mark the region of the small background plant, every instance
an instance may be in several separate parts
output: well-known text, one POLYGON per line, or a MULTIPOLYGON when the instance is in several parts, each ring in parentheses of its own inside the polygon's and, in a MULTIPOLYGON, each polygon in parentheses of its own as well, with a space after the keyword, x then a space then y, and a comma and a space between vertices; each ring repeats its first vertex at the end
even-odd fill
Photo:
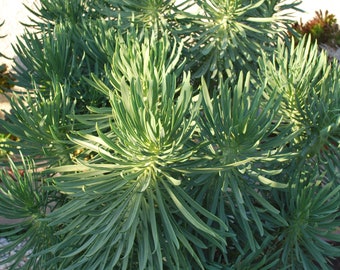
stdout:
POLYGON ((333 47, 337 47, 340 46, 340 33, 339 26, 337 23, 337 19, 334 14, 331 14, 327 9, 324 14, 321 10, 315 12, 316 14, 313 18, 305 23, 299 22, 301 23, 294 23, 293 28, 299 33, 303 35, 307 34, 311 35, 313 40, 318 40, 319 43, 326 44, 333 47))
POLYGON ((0 94, 13 87, 15 83, 14 82, 14 77, 8 70, 8 68, 6 64, 2 64, 1 66, 0 64, 0 94))
MULTIPOLYGON (((12 74, 8 71, 8 68, 6 64, 1 64, 0 67, 0 94, 14 86, 14 78, 12 74)), ((8 58, 5 55, 0 52, 0 57, 8 58)), ((4 25, 5 21, 4 21, 0 23, 0 28, 4 25)), ((6 36, 0 36, 0 40, 5 37, 6 36)))
MULTIPOLYGON (((14 78, 12 74, 8 71, 8 68, 6 64, 1 64, 0 67, 0 95, 14 86, 14 78)), ((6 133, 3 129, 0 128, 0 158, 4 157, 7 153, 8 152, 2 149, 3 145, 3 143, 9 139, 10 135, 6 133), (4 133, 3 133, 1 132, 5 132, 5 135, 4 133)), ((3 55, 0 51, 0 57, 5 57, 7 56, 3 55)), ((3 23, 0 23, 0 27, 2 27, 3 26, 5 22, 1 22, 3 23)), ((0 40, 5 37, 4 36, 0 36, 0 40)))

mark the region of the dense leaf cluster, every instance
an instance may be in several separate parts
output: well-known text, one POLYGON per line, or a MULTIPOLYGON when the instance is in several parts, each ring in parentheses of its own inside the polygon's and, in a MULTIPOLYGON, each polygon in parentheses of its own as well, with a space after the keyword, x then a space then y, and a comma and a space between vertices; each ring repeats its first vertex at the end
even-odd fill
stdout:
POLYGON ((0 172, 0 216, 19 221, 9 225, 0 224, 0 236, 9 237, 12 241, 0 254, 6 253, 20 243, 25 242, 23 249, 6 260, 13 263, 13 270, 27 251, 31 252, 25 267, 29 269, 316 269, 331 269, 330 260, 339 255, 340 250, 332 243, 340 241, 340 236, 334 232, 340 225, 340 150, 340 65, 335 61, 329 62, 325 53, 308 37, 293 42, 288 39, 289 12, 297 3, 288 4, 280 0, 256 1, 225 0, 221 1, 97 0, 41 0, 41 6, 27 29, 35 30, 24 34, 15 49, 24 67, 17 66, 18 84, 29 90, 22 95, 15 95, 11 102, 13 110, 1 124, 8 132, 18 137, 19 141, 9 141, 6 149, 20 156, 9 157, 8 168, 0 172))

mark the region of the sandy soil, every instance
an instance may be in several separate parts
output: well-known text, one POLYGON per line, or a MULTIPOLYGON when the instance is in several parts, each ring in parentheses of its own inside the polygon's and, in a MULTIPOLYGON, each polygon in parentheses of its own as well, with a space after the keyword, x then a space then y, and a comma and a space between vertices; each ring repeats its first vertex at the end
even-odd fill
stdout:
MULTIPOLYGON (((0 52, 10 58, 14 58, 15 54, 11 44, 15 44, 17 40, 17 36, 19 36, 24 32, 24 28, 21 22, 25 23, 29 22, 28 16, 29 12, 25 8, 24 4, 31 8, 34 8, 34 5, 39 3, 39 0, 0 0, 0 22, 4 22, 4 25, 0 29, 0 36, 5 36, 0 43, 0 52)), ((1 64, 5 63, 11 66, 14 61, 0 57, 1 64)))

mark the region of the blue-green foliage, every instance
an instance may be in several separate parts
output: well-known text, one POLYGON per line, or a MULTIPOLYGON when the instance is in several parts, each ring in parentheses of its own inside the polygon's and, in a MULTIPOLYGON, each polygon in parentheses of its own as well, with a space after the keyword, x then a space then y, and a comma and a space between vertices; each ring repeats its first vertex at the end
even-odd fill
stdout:
POLYGON ((6 141, 6 150, 25 156, 15 162, 9 159, 10 169, 0 172, 0 216, 8 218, 23 218, 13 225, 0 225, 0 234, 13 240, 12 246, 0 251, 4 253, 20 242, 27 241, 23 252, 14 254, 6 260, 18 262, 27 250, 33 250, 25 269, 250 269, 331 269, 330 259, 339 255, 339 248, 331 243, 340 241, 335 231, 340 225, 339 213, 340 145, 339 80, 340 68, 336 61, 331 62, 307 36, 299 41, 290 41, 286 32, 290 20, 285 14, 298 3, 286 4, 282 1, 196 0, 174 1, 145 0, 65 1, 41 0, 41 7, 31 25, 36 33, 25 33, 15 49, 25 68, 17 68, 18 84, 30 90, 22 96, 15 95, 11 102, 13 110, 1 124, 9 132, 18 137, 18 141, 6 141))

